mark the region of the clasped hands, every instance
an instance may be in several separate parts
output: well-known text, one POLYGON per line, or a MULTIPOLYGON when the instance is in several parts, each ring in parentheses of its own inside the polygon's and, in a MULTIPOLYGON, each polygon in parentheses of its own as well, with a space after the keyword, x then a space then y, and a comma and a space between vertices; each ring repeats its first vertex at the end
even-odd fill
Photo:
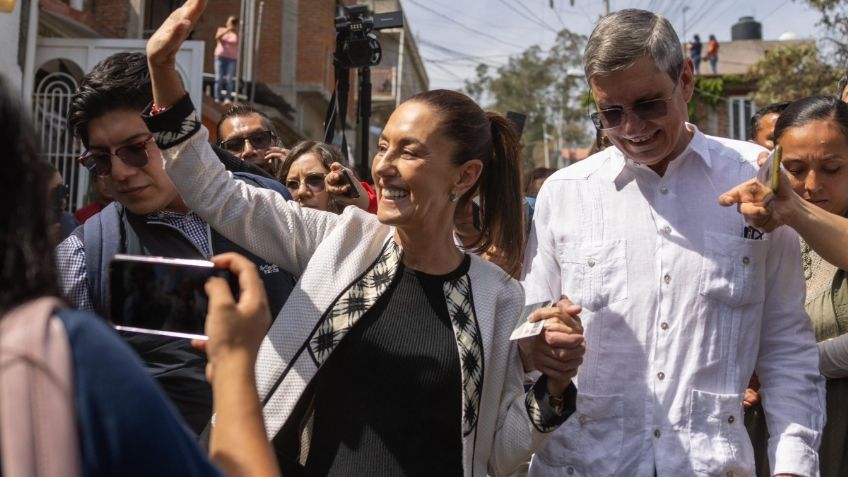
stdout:
POLYGON ((544 321, 543 330, 539 335, 518 340, 525 371, 537 370, 547 376, 549 394, 560 397, 576 375, 585 353, 585 343, 582 324, 579 314, 583 309, 576 305, 563 295, 560 300, 553 306, 536 310, 528 318, 529 322, 544 321))

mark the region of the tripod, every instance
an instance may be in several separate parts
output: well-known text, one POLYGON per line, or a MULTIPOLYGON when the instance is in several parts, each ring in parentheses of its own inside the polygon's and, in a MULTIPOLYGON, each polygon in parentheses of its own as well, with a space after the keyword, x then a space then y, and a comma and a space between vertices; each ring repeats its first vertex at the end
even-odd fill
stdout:
MULTIPOLYGON (((348 146, 345 131, 350 85, 350 68, 343 66, 336 60, 334 61, 336 84, 335 90, 331 98, 325 121, 324 143, 331 144, 334 136, 337 116, 340 120, 342 139, 341 147, 343 156, 350 163, 350 158, 348 154, 348 146)), ((358 96, 358 111, 359 137, 357 142, 359 153, 356 163, 357 174, 362 179, 370 178, 369 155, 369 124, 371 113, 371 89, 370 66, 357 68, 359 81, 358 96)))

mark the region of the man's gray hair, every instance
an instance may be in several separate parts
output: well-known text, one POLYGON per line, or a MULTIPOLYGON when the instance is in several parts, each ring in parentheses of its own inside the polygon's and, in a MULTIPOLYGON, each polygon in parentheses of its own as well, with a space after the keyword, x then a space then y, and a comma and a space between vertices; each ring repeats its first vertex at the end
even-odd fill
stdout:
POLYGON ((589 39, 584 54, 583 65, 586 78, 589 82, 593 77, 607 75, 628 68, 644 55, 651 58, 658 69, 665 72, 676 82, 680 74, 684 61, 681 43, 670 22, 664 17, 645 10, 635 9, 624 9, 603 17, 593 31, 589 39))

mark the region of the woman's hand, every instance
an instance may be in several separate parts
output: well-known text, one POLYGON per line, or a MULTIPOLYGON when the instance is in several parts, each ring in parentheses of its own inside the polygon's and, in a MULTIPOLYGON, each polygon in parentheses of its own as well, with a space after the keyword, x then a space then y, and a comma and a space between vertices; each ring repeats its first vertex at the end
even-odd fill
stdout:
POLYGON ((148 41, 146 49, 153 93, 153 101, 155 105, 162 107, 172 106, 178 102, 186 93, 176 69, 176 56, 183 43, 187 38, 197 20, 206 8, 207 0, 187 0, 183 5, 171 13, 163 23, 154 33, 148 41))
POLYGON ((195 347, 206 351, 209 361, 207 368, 207 377, 211 384, 214 380, 216 367, 229 364, 247 367, 247 371, 252 373, 259 347, 270 325, 271 319, 264 287, 254 264, 246 258, 236 253, 226 253, 212 258, 217 268, 228 269, 238 280, 240 292, 239 302, 235 301, 227 281, 219 277, 210 278, 205 286, 209 299, 208 314, 205 329, 208 341, 192 341, 195 347))
POLYGON ((330 172, 325 177, 325 187, 327 191, 336 203, 340 205, 342 209, 350 205, 354 205, 367 212, 369 205, 369 197, 367 192, 362 186, 353 173, 338 162, 334 162, 331 166, 330 172), (355 188, 358 193, 358 197, 354 198, 349 195, 351 187, 355 188), (347 171, 352 180, 352 185, 346 180, 343 171, 347 171))
MULTIPOLYGON (((736 204, 739 211, 750 225, 766 233, 770 232, 780 226, 791 222, 793 215, 797 213, 800 199, 791 189, 788 178, 781 169, 779 188, 775 195, 769 187, 761 183, 755 178, 741 184, 726 192, 719 197, 719 203, 723 206, 730 206, 736 204)), ((768 153, 762 152, 758 158, 758 163, 761 164, 768 157, 768 153)))
POLYGON ((544 330, 540 335, 520 340, 519 345, 525 369, 536 369, 547 376, 549 393, 554 396, 561 396, 576 374, 585 353, 585 344, 582 325, 579 315, 583 308, 572 303, 567 297, 563 296, 555 306, 537 310, 528 317, 528 321, 533 322, 544 320, 544 330))
POLYGON ((208 357, 207 376, 213 391, 214 424, 210 438, 209 457, 229 475, 246 475, 279 476, 279 468, 264 427, 261 403, 257 394, 254 369, 258 349, 270 325, 270 315, 263 284, 253 263, 239 254, 227 253, 212 258, 216 267, 230 270, 238 280, 240 292, 239 302, 235 302, 226 279, 216 277, 209 279, 205 287, 210 300, 205 330, 209 341, 192 341, 195 347, 205 349, 208 357))

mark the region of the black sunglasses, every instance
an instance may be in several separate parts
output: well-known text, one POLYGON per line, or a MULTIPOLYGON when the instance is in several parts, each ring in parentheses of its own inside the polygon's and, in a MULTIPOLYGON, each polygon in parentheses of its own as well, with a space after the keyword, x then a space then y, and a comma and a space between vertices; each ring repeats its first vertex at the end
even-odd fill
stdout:
POLYGON ((663 117, 668 114, 668 104, 672 99, 678 83, 675 83, 672 92, 672 96, 638 102, 629 107, 616 106, 599 110, 590 114, 590 118, 598 130, 612 129, 621 126, 624 120, 626 110, 632 111, 640 120, 653 120, 663 117))
POLYGON ((228 140, 219 142, 219 146, 232 153, 241 153, 244 149, 245 141, 249 141, 254 149, 265 149, 270 147, 276 140, 276 135, 271 131, 264 130, 266 131, 258 131, 251 133, 244 137, 240 137, 232 138, 228 140))
MULTIPOLYGON (((306 176, 303 181, 307 188, 314 192, 320 192, 324 190, 325 186, 325 178, 326 174, 320 173, 311 173, 306 176)), ((301 182, 296 179, 287 179, 284 185, 292 192, 296 192, 300 187, 301 182)))
POLYGON ((104 151, 88 151, 78 158, 79 163, 100 177, 110 176, 112 167, 112 155, 116 156, 125 164, 132 167, 139 168, 143 167, 147 164, 149 157, 147 151, 147 145, 154 139, 151 134, 143 140, 120 147, 112 153, 104 151))

